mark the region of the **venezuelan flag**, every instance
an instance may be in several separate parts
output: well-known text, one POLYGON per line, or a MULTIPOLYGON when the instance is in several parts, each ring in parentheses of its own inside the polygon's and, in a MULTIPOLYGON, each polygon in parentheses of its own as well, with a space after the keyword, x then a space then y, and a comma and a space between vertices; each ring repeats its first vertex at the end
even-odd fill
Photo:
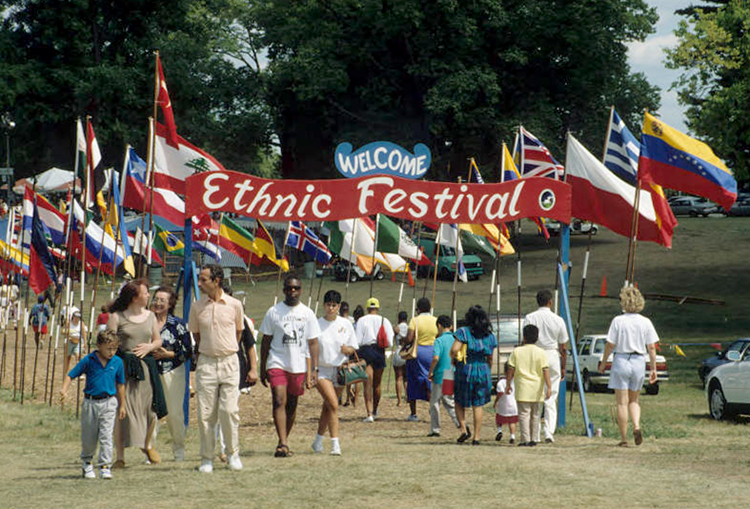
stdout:
POLYGON ((729 210, 737 197, 737 183, 732 173, 726 166, 713 152, 709 146, 671 127, 649 114, 645 113, 642 134, 638 176, 642 182, 658 184, 671 189, 682 191, 712 200, 729 210))

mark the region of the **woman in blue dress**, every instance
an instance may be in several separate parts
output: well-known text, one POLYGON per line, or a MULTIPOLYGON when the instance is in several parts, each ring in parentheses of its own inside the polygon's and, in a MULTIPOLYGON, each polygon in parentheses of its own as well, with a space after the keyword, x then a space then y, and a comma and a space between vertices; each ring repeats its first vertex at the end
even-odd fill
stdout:
POLYGON ((481 306, 476 305, 469 308, 465 316, 465 326, 458 329, 455 334, 455 340, 451 350, 451 355, 454 359, 464 346, 466 346, 466 355, 462 362, 456 362, 455 383, 455 404, 456 414, 460 424, 461 434, 457 442, 462 443, 471 437, 471 431, 466 427, 465 408, 473 408, 474 438, 471 445, 478 445, 480 436, 484 405, 491 401, 491 378, 490 367, 492 359, 493 351, 497 346, 497 340, 493 333, 487 314, 481 306))

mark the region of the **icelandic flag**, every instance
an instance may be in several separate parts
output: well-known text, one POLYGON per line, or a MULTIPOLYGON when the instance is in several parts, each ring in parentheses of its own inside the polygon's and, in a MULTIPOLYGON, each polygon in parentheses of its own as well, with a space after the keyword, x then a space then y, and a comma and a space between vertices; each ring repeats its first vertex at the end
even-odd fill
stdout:
POLYGON ((286 245, 306 253, 322 264, 328 264, 332 256, 332 254, 325 243, 309 228, 304 225, 301 221, 291 221, 286 245))
POLYGON ((34 208, 31 230, 31 237, 29 259, 29 287, 37 294, 41 294, 50 286, 54 284, 57 278, 52 257, 48 247, 44 229, 40 217, 38 208, 34 208))
POLYGON ((564 172, 564 166, 557 162, 543 143, 532 134, 521 126, 519 139, 520 147, 520 155, 521 159, 520 172, 523 178, 534 177, 548 177, 558 180, 562 179, 564 172))
POLYGON ((621 178, 633 186, 637 186, 637 180, 638 160, 640 153, 641 145, 629 130, 623 121, 613 108, 612 113, 612 117, 609 128, 605 154, 604 165, 621 178))

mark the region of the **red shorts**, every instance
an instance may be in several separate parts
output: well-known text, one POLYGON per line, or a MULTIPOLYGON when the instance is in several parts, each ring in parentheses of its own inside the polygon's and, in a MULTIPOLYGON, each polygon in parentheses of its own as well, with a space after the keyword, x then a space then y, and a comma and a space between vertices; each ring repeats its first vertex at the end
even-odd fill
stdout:
POLYGON ((48 330, 48 326, 49 325, 45 324, 41 326, 41 330, 39 325, 32 325, 34 332, 40 332, 43 334, 47 334, 48 330))
POLYGON ((268 379, 272 388, 279 386, 286 386, 288 393, 294 396, 300 396, 304 394, 304 390, 306 377, 306 373, 290 373, 278 368, 272 368, 267 371, 268 379))

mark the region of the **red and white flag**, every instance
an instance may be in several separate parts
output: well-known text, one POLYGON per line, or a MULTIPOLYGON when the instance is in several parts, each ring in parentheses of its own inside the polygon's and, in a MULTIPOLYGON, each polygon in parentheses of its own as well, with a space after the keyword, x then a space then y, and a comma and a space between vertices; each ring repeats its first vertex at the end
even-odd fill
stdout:
POLYGON ((209 154, 201 149, 193 145, 175 133, 176 143, 171 143, 169 129, 162 124, 156 123, 156 131, 154 152, 155 164, 153 177, 155 186, 171 190, 181 195, 185 195, 185 179, 196 172, 217 171, 226 171, 222 164, 209 154))
MULTIPOLYGON (((122 194, 123 206, 148 213, 151 209, 150 204, 151 194, 145 183, 146 173, 146 162, 139 157, 133 148, 129 148, 126 154, 124 188, 122 194)), ((185 203, 175 192, 155 186, 153 190, 154 205, 153 210, 154 215, 161 217, 178 227, 184 226, 185 208, 185 203)))
POLYGON ((174 119, 174 115, 160 58, 157 53, 156 60, 158 80, 157 87, 158 87, 157 102, 161 109, 166 127, 166 137, 170 144, 174 146, 178 145, 178 138, 176 124, 174 119))
POLYGON ((103 172, 100 167, 102 157, 90 119, 87 119, 86 134, 86 180, 85 184, 86 188, 85 208, 90 209, 94 205, 96 198, 96 194, 98 190, 97 185, 97 177, 100 172, 103 180, 103 172))
MULTIPOLYGON (((577 218, 602 224, 614 232, 627 237, 630 233, 634 206, 636 188, 620 179, 606 167, 572 136, 568 135, 565 166, 566 170, 565 181, 572 186, 572 216, 577 218)), ((673 225, 669 218, 663 218, 656 212, 651 192, 641 189, 639 203, 638 240, 656 242, 670 249, 673 225)))

